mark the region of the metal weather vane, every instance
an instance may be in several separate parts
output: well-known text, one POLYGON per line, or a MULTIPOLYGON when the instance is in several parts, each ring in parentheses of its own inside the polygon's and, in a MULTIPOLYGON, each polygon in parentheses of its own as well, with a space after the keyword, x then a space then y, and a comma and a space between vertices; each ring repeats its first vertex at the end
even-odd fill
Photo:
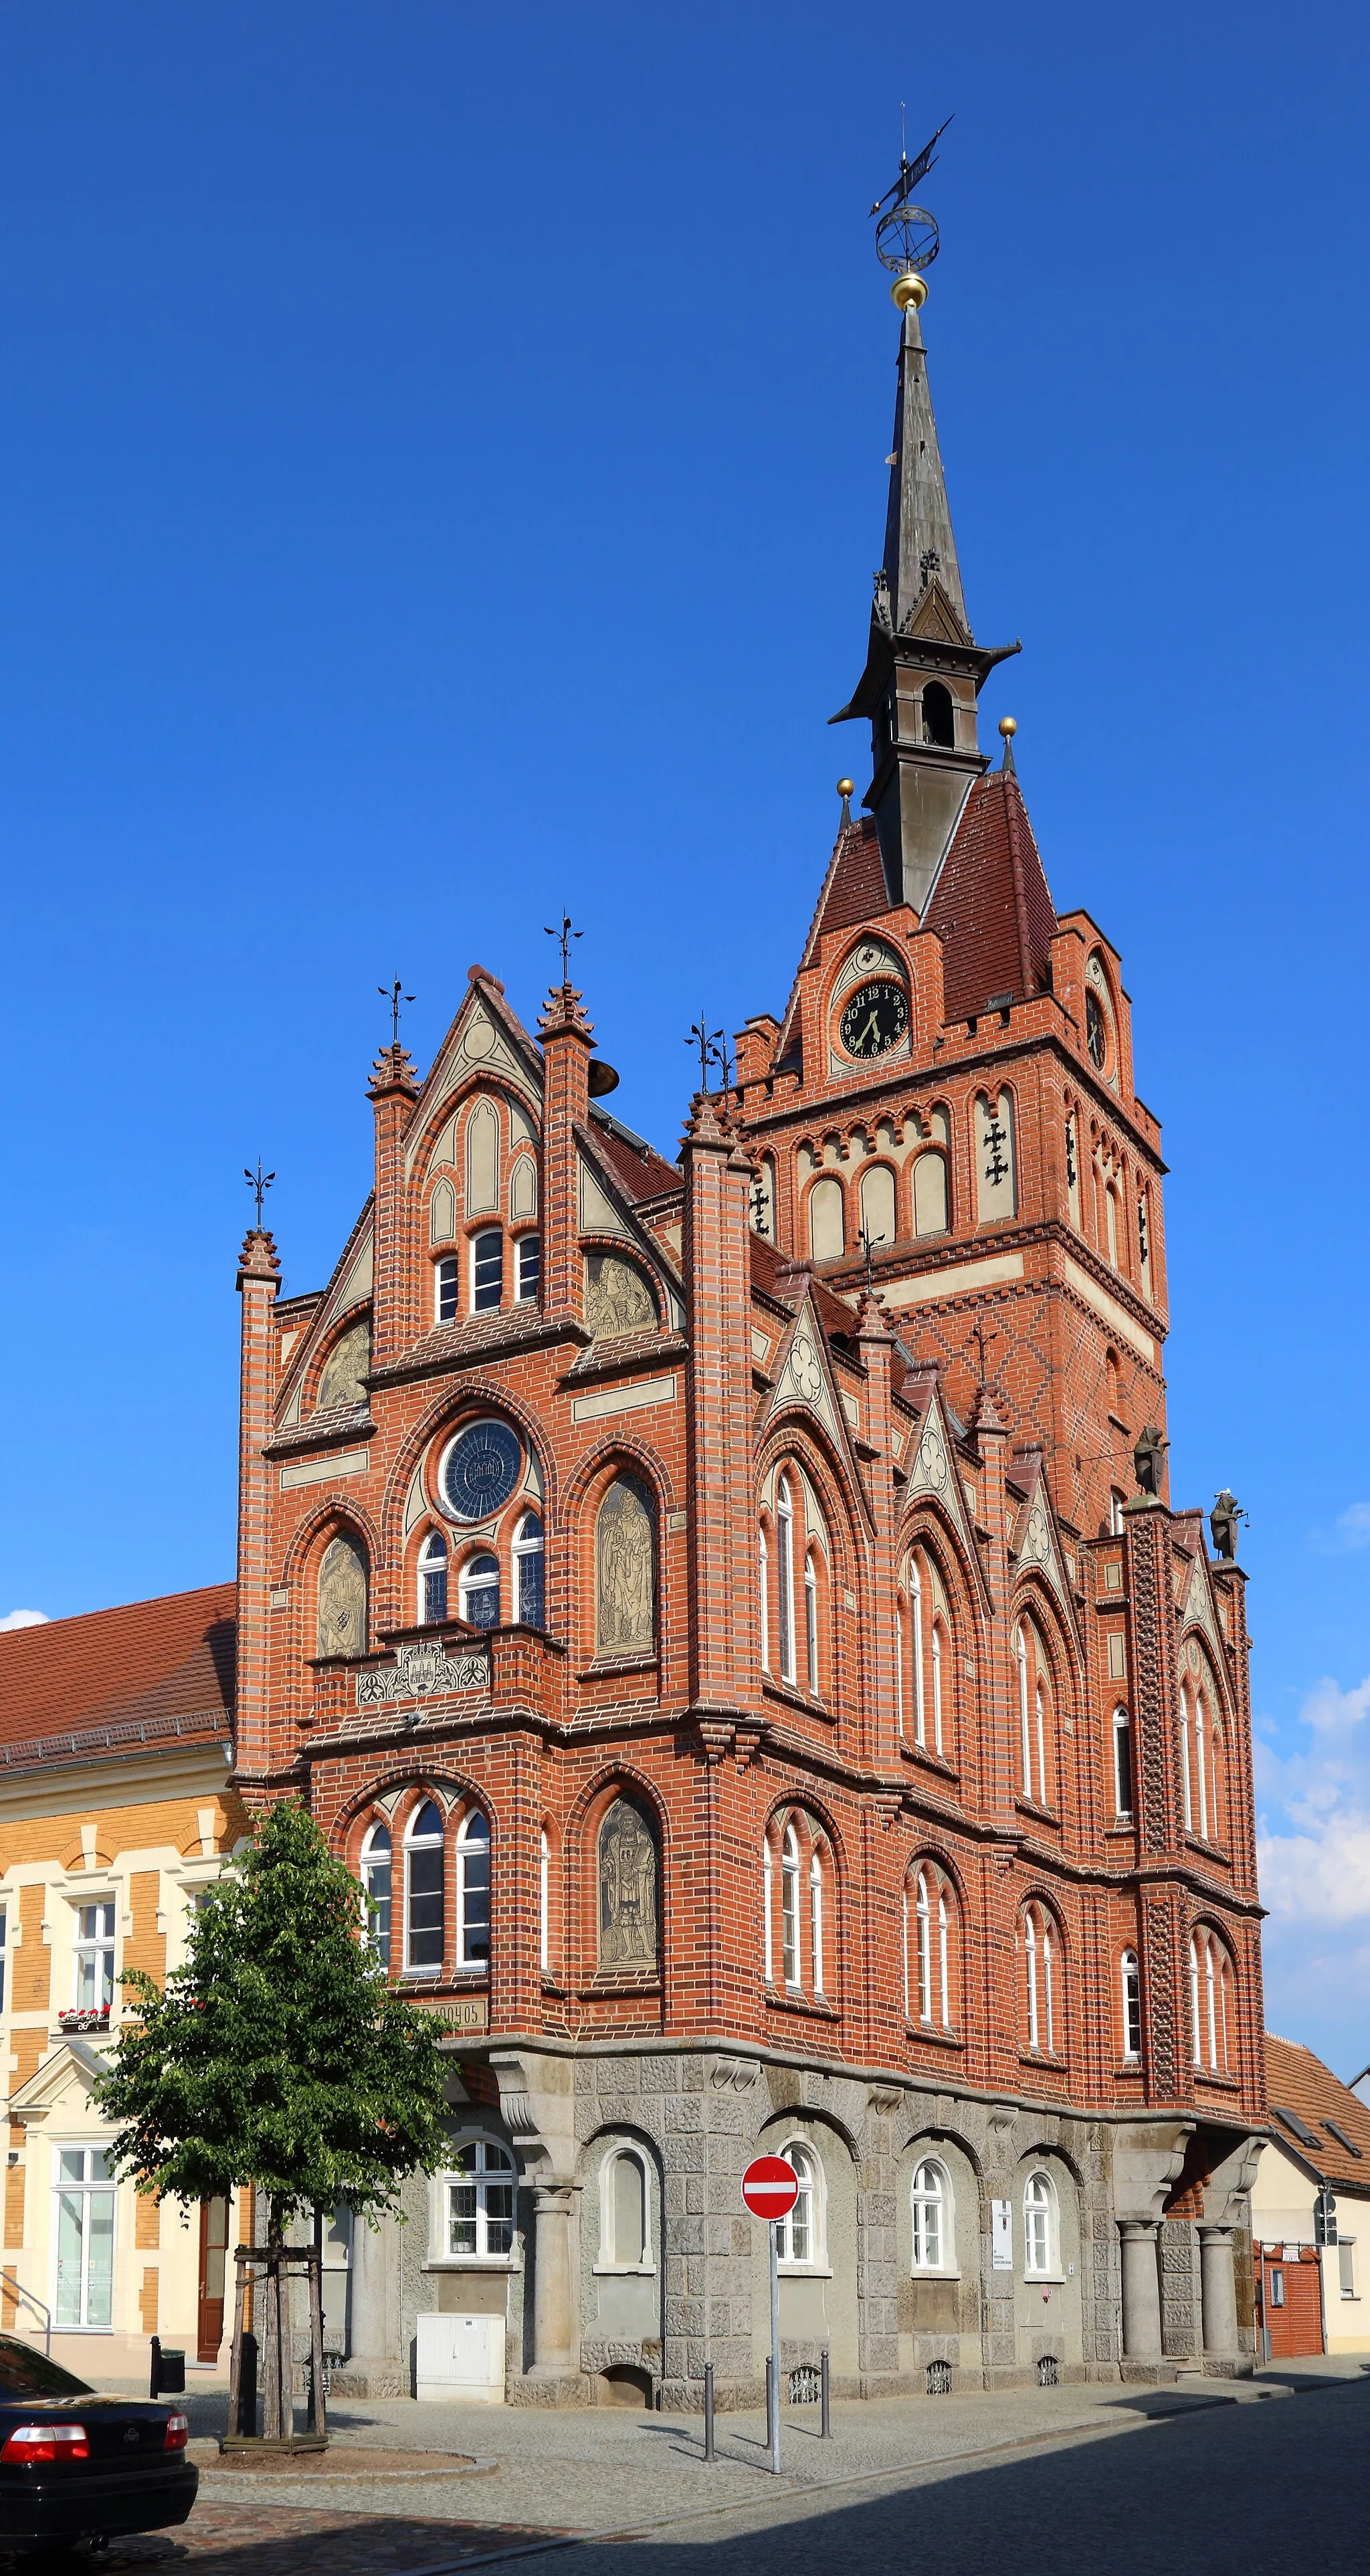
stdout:
POLYGON ((876 1247, 885 1243, 887 1239, 883 1233, 873 1235, 863 1223, 859 1233, 859 1238, 864 1250, 865 1282, 868 1293, 873 1287, 873 1254, 876 1247))
POLYGON ((254 1172, 250 1167, 243 1167, 246 1184, 254 1191, 256 1204, 256 1229, 259 1234, 262 1230, 263 1208, 264 1199, 276 1176, 274 1172, 263 1174, 260 1156, 254 1172))
POLYGON ((693 1024, 684 1043, 699 1050, 701 1070, 701 1091, 708 1093, 710 1065, 719 1060, 719 1050, 724 1034, 721 1027, 711 1032, 707 1028, 705 1011, 701 1010, 698 1022, 693 1024))
POLYGON ((969 1340, 977 1345, 979 1353, 979 1378, 982 1389, 987 1386, 986 1352, 988 1344, 1001 1337, 996 1329, 986 1332, 978 1319, 969 1332, 969 1340))
POLYGON ((569 946, 571 941, 583 937, 583 932, 573 928, 571 916, 564 911, 559 929, 550 925, 544 925, 545 934, 559 941, 561 958, 563 988, 569 985, 569 946))
POLYGON ((397 977, 391 987, 377 987, 379 994, 390 1002, 392 1013, 392 1045, 398 1047, 400 1010, 402 1003, 412 1002, 417 996, 402 991, 402 979, 397 977))
POLYGON ((937 256, 940 245, 938 224, 933 216, 914 201, 913 192, 936 162, 935 147, 952 119, 948 117, 911 162, 902 146, 899 171, 896 181, 869 210, 876 222, 876 251, 883 265, 898 275, 925 271, 937 256))

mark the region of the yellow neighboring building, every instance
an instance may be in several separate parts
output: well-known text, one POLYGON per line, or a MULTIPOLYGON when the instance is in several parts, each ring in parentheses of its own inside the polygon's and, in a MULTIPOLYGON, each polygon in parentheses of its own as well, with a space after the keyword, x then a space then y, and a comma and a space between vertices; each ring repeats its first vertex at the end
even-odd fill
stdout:
POLYGON ((124 2007, 119 1975, 135 1965, 161 1978, 183 1958, 187 1918, 248 1824, 231 1780, 236 1589, 226 1584, 0 1634, 0 1957, 4 1958, 0 2046, 7 2074, 8 2124, 0 2314, 4 2329, 50 2344, 54 2356, 90 2381, 142 2377, 153 2332, 203 2364, 216 2362, 224 2335, 225 2248, 238 2241, 239 2212, 221 2202, 192 2207, 147 2202, 108 2175, 109 2129, 90 2096, 124 2007))

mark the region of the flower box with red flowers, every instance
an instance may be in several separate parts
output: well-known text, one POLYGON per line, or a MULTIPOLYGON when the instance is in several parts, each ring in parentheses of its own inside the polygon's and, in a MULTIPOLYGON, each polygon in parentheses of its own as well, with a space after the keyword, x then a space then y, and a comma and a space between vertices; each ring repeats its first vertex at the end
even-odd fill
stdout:
POLYGON ((85 2009, 74 2008, 60 2012, 58 2017, 61 2030, 65 2035, 88 2034, 100 2034, 108 2031, 110 2019, 110 2006, 107 2004, 99 2008, 85 2009))

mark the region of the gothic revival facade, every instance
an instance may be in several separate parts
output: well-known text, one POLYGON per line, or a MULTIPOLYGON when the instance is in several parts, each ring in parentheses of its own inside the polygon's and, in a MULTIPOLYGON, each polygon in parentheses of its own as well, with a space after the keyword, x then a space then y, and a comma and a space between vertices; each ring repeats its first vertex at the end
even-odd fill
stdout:
POLYGON ((553 988, 533 1034, 479 965, 425 1078, 396 1042, 374 1068, 375 1183, 326 1289, 283 1299, 270 1235, 243 1247, 237 1781, 250 1802, 297 1793, 363 1882, 390 1974, 446 2023, 453 2101, 450 2167, 414 2193, 411 2225, 358 2236, 350 2300, 353 2386, 407 2388, 420 2315, 498 2318, 510 2400, 575 2403, 627 2388, 694 2405, 712 2359, 722 2400, 756 2397, 768 2338, 765 2230, 743 2214, 738 2176, 759 2148, 792 2156, 802 2193, 781 2240, 782 2336, 792 2369, 829 2349, 836 2386, 866 2392, 1251 2364, 1249 2191, 1264 2088, 1246 1628, 1234 1524, 1170 1499, 1165 1470, 1165 1245, 1159 1124, 1134 1091, 1131 1015, 1117 952, 1085 911, 1055 911, 1005 735, 1000 767, 978 746, 977 694, 999 658, 969 628, 926 378, 917 281, 904 282, 888 527, 862 678, 844 714, 870 722, 874 770, 860 819, 844 815, 784 1013, 747 1022, 727 1084, 695 1096, 675 1163, 616 1122, 580 993, 553 988))

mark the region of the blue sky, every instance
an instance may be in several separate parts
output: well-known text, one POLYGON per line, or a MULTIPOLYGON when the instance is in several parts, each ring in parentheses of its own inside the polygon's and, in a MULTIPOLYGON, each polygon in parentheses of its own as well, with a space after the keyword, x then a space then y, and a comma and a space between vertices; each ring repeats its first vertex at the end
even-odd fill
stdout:
POLYGON ((405 1033, 426 1062, 479 958, 533 1015, 561 901, 586 925, 577 963, 626 1117, 673 1153, 689 1082, 685 1029, 782 1003, 835 823, 834 777, 860 753, 824 723, 856 678, 882 521, 895 328, 864 215, 896 165, 901 97, 913 143, 956 110, 929 193, 944 231, 924 324, 970 613, 981 637, 1025 640, 985 705, 1018 717, 1018 762, 1057 903, 1087 905, 1124 952, 1142 1092, 1165 1122, 1173 1493, 1205 1502, 1229 1480, 1246 1504, 1266 1845, 1268 2019, 1351 2073, 1370 2056, 1370 1479, 1362 1336, 1368 1236, 1360 1096, 1366 935, 1366 17, 1345 7, 978 8, 904 19, 884 6, 356 5, 330 0, 108 6, 68 0, 60 11, 0 8, 0 816, 7 885, 7 1454, 0 1605, 60 1614, 219 1577, 232 1569, 240 1171, 262 1152, 289 1287, 321 1282, 368 1183, 367 1073, 393 973, 417 994, 405 1033))

